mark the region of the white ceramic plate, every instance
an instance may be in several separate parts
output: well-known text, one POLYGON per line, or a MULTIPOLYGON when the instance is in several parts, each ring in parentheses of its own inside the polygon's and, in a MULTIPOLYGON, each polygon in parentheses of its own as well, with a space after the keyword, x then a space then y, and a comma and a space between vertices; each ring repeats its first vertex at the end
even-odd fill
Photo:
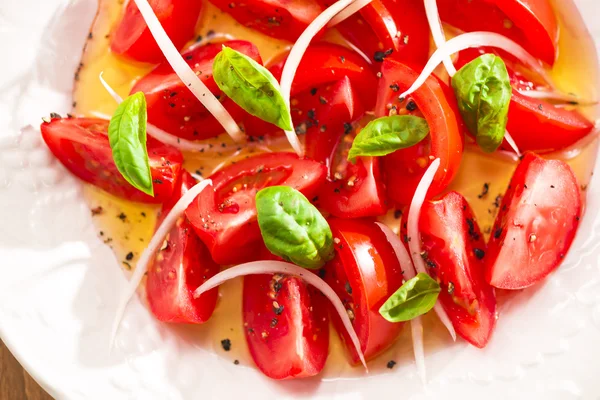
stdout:
MULTIPOLYGON (((29 124, 38 125, 43 114, 70 111, 73 77, 96 6, 95 0, 0 0, 0 218, 0 335, 20 362, 53 397, 69 399, 277 398, 296 397, 345 398, 464 399, 479 398, 600 399, 600 266, 600 219, 597 215, 600 201, 599 173, 588 191, 588 210, 576 241, 564 265, 545 284, 522 293, 502 307, 502 319, 492 342, 483 352, 461 342, 428 350, 427 360, 429 383, 425 389, 419 381, 411 357, 404 355, 395 369, 361 379, 300 381, 277 383, 265 378, 253 368, 234 366, 231 360, 215 355, 210 346, 200 345, 198 340, 155 322, 137 298, 129 308, 113 353, 108 351, 109 332, 118 297, 126 283, 113 253, 98 239, 78 181, 53 160, 34 129, 19 129, 29 124)), ((576 0, 600 44, 600 8, 596 0, 576 0)))

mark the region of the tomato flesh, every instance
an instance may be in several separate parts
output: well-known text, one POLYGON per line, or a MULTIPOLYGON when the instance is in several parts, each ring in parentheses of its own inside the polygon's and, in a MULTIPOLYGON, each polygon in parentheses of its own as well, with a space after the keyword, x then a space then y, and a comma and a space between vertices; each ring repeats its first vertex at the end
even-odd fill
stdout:
MULTIPOLYGON (((216 288, 209 291, 194 299, 193 294, 194 290, 219 271, 219 266, 212 260, 206 247, 195 233, 192 226, 184 215, 166 236, 164 247, 157 254, 152 265, 148 268, 146 290, 148 302, 152 312, 159 321, 178 323, 192 323, 199 324, 207 321, 213 313, 217 301, 218 293, 216 288)), ((184 193, 197 183, 188 172, 183 172, 180 184, 171 200, 163 205, 157 227, 158 227, 171 209, 184 193)))
MULTIPOLYGON (((190 140, 198 140, 214 137, 224 132, 222 126, 214 117, 198 100, 180 79, 169 64, 165 61, 136 83, 132 89, 131 93, 144 92, 147 101, 148 121, 160 128, 179 137, 190 140)), ((225 96, 218 87, 212 75, 213 61, 224 45, 240 52, 260 63, 262 62, 257 48, 249 42, 240 40, 235 40, 222 43, 210 44, 191 47, 181 55, 212 93, 219 97, 224 106, 236 121, 241 121, 249 115, 230 99, 225 96)))
POLYGON ((494 287, 504 289, 524 289, 542 280, 557 268, 566 254, 575 236, 582 211, 582 201, 579 186, 571 169, 566 163, 556 160, 545 160, 529 152, 523 159, 515 171, 508 190, 503 199, 500 211, 496 219, 488 246, 486 279, 494 287))
POLYGON ((248 158, 224 168, 211 176, 214 191, 205 190, 190 205, 186 211, 187 216, 199 236, 208 247, 214 261, 221 265, 241 262, 253 259, 260 248, 255 243, 262 240, 256 218, 255 197, 257 192, 264 187, 282 185, 293 187, 301 192, 311 200, 326 177, 326 167, 315 161, 300 158, 293 153, 267 153, 248 158))
POLYGON ((161 204, 171 198, 181 175, 183 159, 181 152, 173 147, 163 144, 149 137, 147 141, 147 146, 154 191, 154 198, 135 188, 125 180, 115 165, 107 134, 109 121, 100 119, 84 118, 54 118, 48 123, 44 122, 41 126, 42 137, 51 151, 66 168, 77 177, 102 189, 115 196, 138 202, 161 204))
MULTIPOLYGON (((379 308, 402 284, 402 271, 395 253, 382 231, 373 221, 360 219, 344 219, 330 218, 329 223, 334 237, 336 256, 324 268, 324 279, 336 292, 346 307, 354 328, 360 341, 362 351, 366 359, 372 359, 389 347, 398 336, 403 326, 402 323, 390 323, 379 314, 379 308)), ((333 322, 349 354, 352 363, 358 363, 359 359, 352 343, 338 316, 334 313, 333 322)))
MULTIPOLYGON (((156 63, 164 60, 164 56, 152 35, 135 2, 130 0, 125 8, 122 18, 111 35, 111 51, 139 62, 156 63)), ((194 0, 149 0, 149 3, 162 26, 177 49, 181 49, 189 40, 193 39, 196 27, 202 8, 202 2, 194 0)))
POLYGON ((450 192, 439 200, 424 202, 419 222, 423 250, 429 274, 439 281, 442 290, 438 297, 458 334, 474 346, 482 348, 488 343, 496 323, 496 300, 494 290, 484 279, 486 246, 474 215, 465 198, 457 192, 450 192))
POLYGON ((246 340, 252 357, 258 368, 267 376, 273 379, 285 379, 310 377, 321 373, 328 355, 329 341, 329 328, 327 298, 297 278, 278 275, 249 275, 244 278, 243 295, 243 317, 246 340))

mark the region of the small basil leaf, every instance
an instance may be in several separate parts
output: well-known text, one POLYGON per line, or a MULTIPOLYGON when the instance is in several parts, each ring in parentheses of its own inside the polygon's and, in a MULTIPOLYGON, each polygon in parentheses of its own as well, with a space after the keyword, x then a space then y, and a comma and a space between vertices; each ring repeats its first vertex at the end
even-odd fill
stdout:
POLYGON ((260 190, 256 196, 256 206, 258 214, 258 222, 265 245, 272 253, 305 268, 315 269, 320 267, 333 258, 334 252, 331 228, 325 219, 303 194, 293 188, 285 186, 273 186, 260 190))
POLYGON ((438 295, 441 290, 439 284, 428 275, 424 273, 419 273, 418 275, 404 283, 380 308, 379 313, 387 320, 391 322, 398 322, 407 321, 424 314, 431 310, 434 306, 437 300, 438 295))
POLYGON ((359 133, 355 138, 348 154, 348 160, 354 163, 357 156, 381 156, 389 154, 397 150, 406 148, 415 145, 424 139, 429 134, 429 127, 425 119, 419 117, 408 115, 393 115, 395 116, 382 117, 368 123, 359 133))
POLYGON ((213 65, 213 74, 215 81, 221 90, 237 104, 249 113, 263 120, 271 123, 285 130, 293 130, 293 126, 290 111, 281 94, 279 84, 271 72, 249 57, 224 45, 222 50, 215 58, 213 65))
POLYGON ((111 119, 108 130, 108 136, 114 162, 121 174, 131 185, 150 196, 154 196, 153 184, 146 143, 147 109, 144 93, 137 92, 124 100, 117 108, 111 119))
POLYGON ((452 79, 452 84, 458 103, 459 109, 468 128, 476 137, 478 145, 486 152, 493 152, 499 147, 503 140, 506 130, 509 106, 512 93, 509 74, 502 59, 492 54, 484 54, 463 67, 455 75, 452 79))

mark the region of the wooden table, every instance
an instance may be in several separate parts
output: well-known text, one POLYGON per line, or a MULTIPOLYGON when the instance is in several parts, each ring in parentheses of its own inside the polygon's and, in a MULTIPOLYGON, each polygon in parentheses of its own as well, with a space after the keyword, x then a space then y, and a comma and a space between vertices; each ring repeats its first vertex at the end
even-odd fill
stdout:
POLYGON ((0 340, 0 399, 5 400, 52 400, 52 398, 38 385, 20 365, 3 343, 0 340))

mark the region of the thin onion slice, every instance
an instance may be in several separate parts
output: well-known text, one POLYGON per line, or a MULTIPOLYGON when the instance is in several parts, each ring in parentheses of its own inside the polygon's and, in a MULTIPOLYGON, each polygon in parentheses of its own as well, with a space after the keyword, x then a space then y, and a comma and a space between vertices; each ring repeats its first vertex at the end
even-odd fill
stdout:
MULTIPOLYGON (((409 247, 415 268, 418 273, 427 273, 424 261, 421 254, 421 242, 419 228, 419 220, 422 206, 425 200, 427 192, 433 181, 435 175, 440 166, 441 161, 438 157, 431 164, 426 171, 417 187, 410 206, 408 218, 408 228, 407 226, 409 241, 409 247)), ((456 334, 453 326, 441 304, 438 302, 434 307, 435 312, 454 340, 456 340, 456 334)))
POLYGON ((196 74, 183 58, 168 36, 147 0, 134 0, 150 31, 156 42, 176 74, 187 87, 204 106, 219 122, 235 142, 242 142, 245 140, 245 136, 229 113, 196 74))
MULTIPOLYGON (((284 65, 280 81, 281 91, 283 97, 288 107, 290 107, 291 88, 296 72, 304 54, 316 34, 331 20, 339 13, 356 0, 339 0, 329 7, 313 20, 300 36, 292 48, 284 65)), ((303 156, 303 150, 296 134, 293 130, 291 131, 284 131, 293 149, 299 156, 303 156)))
POLYGON ((328 28, 332 28, 334 27, 365 7, 366 5, 370 4, 372 0, 356 0, 345 8, 329 21, 327 25, 328 28))
POLYGON ((342 302, 333 289, 322 279, 315 274, 303 268, 290 263, 278 261, 266 261, 256 261, 243 264, 229 268, 215 275, 208 280, 195 290, 194 297, 197 298, 203 293, 218 286, 227 281, 241 276, 263 274, 281 274, 295 276, 303 280, 323 293, 329 300, 335 308, 339 315, 345 328, 349 335, 357 353, 363 365, 368 373, 368 368, 362 351, 359 339, 352 325, 352 323, 342 302))
MULTIPOLYGON (((437 0, 424 0, 426 14, 434 42, 437 48, 441 47, 446 43, 446 39, 441 20, 439 14, 437 4, 437 0)), ((457 71, 452 62, 450 56, 448 56, 443 58, 444 65, 450 77, 453 77, 457 71)))
POLYGON ((559 92, 554 91, 534 90, 518 90, 518 92, 524 96, 535 99, 539 99, 543 100, 561 102, 567 105, 580 106, 584 106, 597 105, 599 102, 596 100, 587 99, 583 99, 575 95, 571 94, 567 94, 559 92))
POLYGON ((177 221, 198 195, 209 186, 212 187, 212 182, 209 178, 198 183, 187 191, 177 202, 169 212, 159 227, 154 234, 148 245, 141 255, 134 271, 130 279, 127 289, 119 303, 114 320, 110 338, 110 348, 112 349, 119 327, 127 306, 143 279, 156 252, 162 245, 166 236, 175 225, 177 221))
MULTIPOLYGON (((406 249, 399 236, 394 233, 387 225, 377 222, 376 224, 380 227, 389 243, 392 245, 393 249, 403 271, 403 275, 406 280, 412 279, 416 274, 410 255, 406 249)), ((420 315, 410 321, 414 355, 418 374, 424 384, 426 381, 426 371, 424 351, 423 326, 420 315)))
POLYGON ((516 143, 508 131, 506 131, 505 134, 504 138, 511 148, 513 149, 517 156, 518 157, 520 158, 522 154, 519 149, 516 143))
POLYGON ((469 48, 485 46, 500 48, 511 54, 523 62, 542 77, 547 84, 553 87, 553 85, 550 78, 539 61, 525 50, 522 46, 502 35, 491 32, 468 32, 460 35, 448 41, 434 52, 418 78, 409 89, 398 97, 404 98, 411 94, 420 88, 443 60, 453 54, 469 48))

